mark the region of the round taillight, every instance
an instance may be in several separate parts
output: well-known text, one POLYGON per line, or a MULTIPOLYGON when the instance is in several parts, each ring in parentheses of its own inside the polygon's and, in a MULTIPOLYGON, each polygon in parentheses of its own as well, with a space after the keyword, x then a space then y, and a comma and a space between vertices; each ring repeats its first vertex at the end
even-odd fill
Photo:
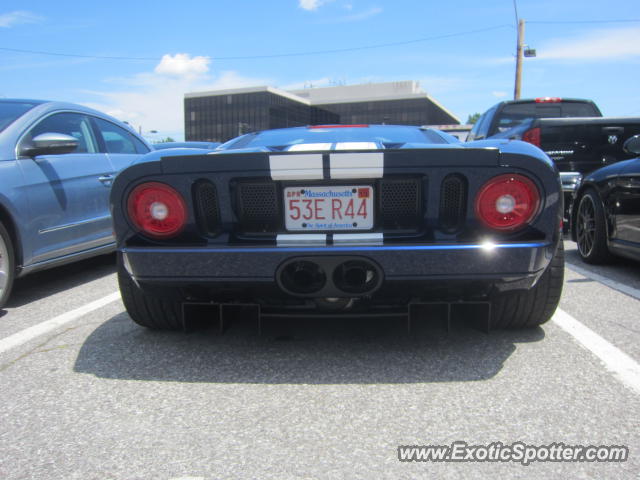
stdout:
POLYGON ((128 198, 128 213, 131 220, 143 234, 157 238, 166 238, 177 235, 185 226, 187 215, 186 205, 182 196, 173 188, 165 184, 157 182, 150 182, 139 185, 133 189, 128 198))
POLYGON ((540 195, 535 184, 525 176, 517 174, 505 174, 493 178, 483 185, 476 197, 475 210, 477 218, 486 226, 493 229, 504 231, 515 230, 529 223, 537 213, 540 203, 540 195))

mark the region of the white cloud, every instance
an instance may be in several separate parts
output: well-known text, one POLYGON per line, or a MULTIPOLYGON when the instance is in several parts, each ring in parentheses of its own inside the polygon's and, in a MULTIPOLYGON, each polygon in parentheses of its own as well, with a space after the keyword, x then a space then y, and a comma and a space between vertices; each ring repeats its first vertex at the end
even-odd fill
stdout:
POLYGON ((0 27, 9 28, 20 24, 24 24, 37 23, 43 20, 42 17, 39 16, 27 11, 15 11, 0 15, 0 27))
POLYGON ((507 96, 508 94, 507 92, 501 91, 491 91, 492 95, 497 98, 503 98, 507 96))
POLYGON ((360 13, 356 13, 335 19, 335 22, 338 23, 355 22, 364 20, 379 14, 383 12, 383 9, 379 7, 373 7, 360 13))
POLYGON ((602 29, 593 31, 585 35, 568 39, 556 39, 537 48, 538 59, 552 59, 597 61, 635 57, 640 56, 640 27, 624 27, 626 28, 602 29))
POLYGON ((299 0, 299 7, 306 10, 311 11, 318 9, 323 4, 327 3, 327 0, 299 0))
POLYGON ((272 84, 272 79, 251 78, 242 76, 234 71, 226 71, 215 74, 209 72, 208 61, 193 61, 203 57, 191 57, 185 53, 174 56, 165 55, 153 72, 144 72, 128 78, 106 79, 108 83, 120 85, 119 90, 83 92, 98 98, 93 102, 83 102, 83 104, 109 114, 121 120, 129 122, 136 130, 141 126, 143 131, 157 130, 160 136, 182 137, 184 127, 184 115, 183 110, 184 94, 190 92, 254 86, 272 84), (176 56, 181 58, 176 62, 176 56), (165 60, 168 56, 171 60, 165 60))
POLYGON ((202 56, 191 57, 189 54, 179 53, 173 56, 168 54, 163 56, 159 64, 155 67, 154 71, 158 74, 161 74, 180 77, 180 76, 189 77, 203 75, 209 71, 210 58, 202 56))

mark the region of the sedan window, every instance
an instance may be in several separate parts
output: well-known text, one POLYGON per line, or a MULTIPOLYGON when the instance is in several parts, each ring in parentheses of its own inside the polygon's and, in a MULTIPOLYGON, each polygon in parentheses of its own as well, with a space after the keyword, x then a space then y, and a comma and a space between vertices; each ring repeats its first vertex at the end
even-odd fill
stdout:
POLYGON ((4 102, 0 102, 0 132, 2 131, 13 122, 36 105, 36 103, 22 102, 4 102))
POLYGON ((103 138, 107 153, 115 154, 126 154, 147 153, 149 150, 131 134, 124 129, 112 123, 95 117, 95 121, 103 138))
POLYGON ((31 129, 24 140, 29 142, 35 137, 44 133, 60 133, 72 136, 78 140, 78 148, 72 153, 97 153, 96 141, 93 135, 89 120, 86 116, 76 113, 65 112, 52 115, 44 119, 31 129))

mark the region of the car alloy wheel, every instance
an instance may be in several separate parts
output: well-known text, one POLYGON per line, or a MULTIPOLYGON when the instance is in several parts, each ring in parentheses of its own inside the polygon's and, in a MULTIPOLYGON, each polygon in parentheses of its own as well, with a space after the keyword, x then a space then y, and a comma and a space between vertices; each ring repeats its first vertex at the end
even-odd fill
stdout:
POLYGON ((592 197, 589 195, 584 195, 580 202, 577 215, 576 230, 577 246, 582 257, 589 257, 592 253, 595 244, 596 236, 595 207, 592 197))
POLYGON ((13 246, 10 236, 8 232, 2 223, 0 223, 0 308, 3 308, 11 292, 15 274, 15 264, 13 246))

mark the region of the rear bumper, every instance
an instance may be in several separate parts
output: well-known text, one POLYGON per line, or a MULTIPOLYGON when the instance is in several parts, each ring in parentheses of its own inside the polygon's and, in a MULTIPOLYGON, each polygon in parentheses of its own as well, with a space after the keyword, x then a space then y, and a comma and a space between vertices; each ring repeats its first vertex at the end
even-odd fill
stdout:
POLYGON ((525 286, 532 284, 548 265, 557 245, 551 242, 521 242, 500 244, 456 244, 297 247, 198 247, 190 248, 126 247, 120 249, 124 266, 136 281, 144 283, 181 285, 202 284, 275 284, 278 268, 284 263, 298 257, 355 257, 374 262, 381 268, 384 284, 407 281, 485 281, 492 284, 525 281, 525 286))

